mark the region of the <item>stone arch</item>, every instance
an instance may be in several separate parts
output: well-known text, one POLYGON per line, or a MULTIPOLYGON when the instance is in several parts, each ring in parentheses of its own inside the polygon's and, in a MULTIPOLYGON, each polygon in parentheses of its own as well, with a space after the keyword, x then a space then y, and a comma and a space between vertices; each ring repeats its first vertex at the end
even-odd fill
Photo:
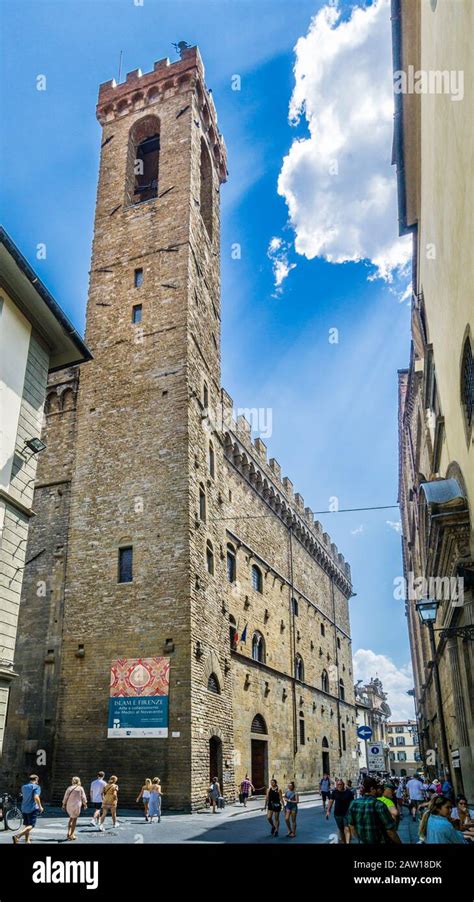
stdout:
POLYGON ((217 654, 212 649, 206 657, 204 664, 203 673, 205 685, 207 685, 210 676, 213 672, 218 680, 221 691, 224 685, 224 679, 217 654))
POLYGON ((66 388, 63 392, 61 396, 61 406, 63 411, 73 410, 75 407, 75 396, 74 391, 70 388, 66 388))
POLYGON ((125 200, 127 205, 134 204, 157 197, 158 189, 160 149, 160 137, 161 125, 159 117, 152 113, 146 113, 133 124, 129 131, 125 186, 125 200))

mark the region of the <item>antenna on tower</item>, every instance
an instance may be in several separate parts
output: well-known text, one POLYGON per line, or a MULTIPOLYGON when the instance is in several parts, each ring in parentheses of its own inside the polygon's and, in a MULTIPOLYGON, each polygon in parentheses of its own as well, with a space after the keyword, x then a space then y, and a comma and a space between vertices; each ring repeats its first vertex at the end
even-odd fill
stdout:
POLYGON ((118 77, 118 83, 122 82, 121 81, 122 64, 123 56, 123 50, 120 50, 119 64, 118 77))

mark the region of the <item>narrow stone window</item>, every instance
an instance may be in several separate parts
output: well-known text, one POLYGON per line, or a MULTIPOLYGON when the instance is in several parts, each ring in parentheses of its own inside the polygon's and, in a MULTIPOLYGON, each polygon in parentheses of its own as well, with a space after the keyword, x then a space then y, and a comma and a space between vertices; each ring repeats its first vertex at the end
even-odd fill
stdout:
POLYGON ((207 570, 210 575, 214 575, 214 555, 213 548, 212 544, 210 540, 208 540, 206 546, 206 562, 207 570))
POLYGON ((346 729, 345 724, 341 724, 341 741, 342 751, 346 751, 347 747, 346 738, 346 729))
POLYGON ((132 309, 132 322, 133 324, 137 324, 141 323, 142 319, 142 305, 140 304, 138 305, 134 305, 132 309))
POLYGON ((341 641, 339 637, 337 639, 337 648, 340 649, 341 649, 341 641))
POLYGON ((201 215, 209 237, 212 242, 213 193, 212 176, 212 165, 208 150, 204 139, 202 137, 201 143, 200 178, 200 205, 201 215))
POLYGON ((300 745, 305 745, 305 724, 304 715, 300 712, 299 719, 299 735, 300 745))
POLYGON ((265 663, 265 646, 264 639, 261 633, 255 632, 253 636, 252 643, 252 656, 253 660, 261 663, 265 663))
POLYGON ((346 700, 345 699, 345 691, 344 682, 342 678, 339 681, 339 696, 342 701, 346 700))
POLYGON ((209 405, 209 392, 207 383, 204 380, 203 389, 203 407, 207 409, 209 405))
POLYGON ((304 679, 304 666, 302 657, 298 654, 295 660, 295 679, 303 683, 304 679))
POLYGON ((292 600, 292 611, 295 616, 298 616, 298 601, 297 599, 293 597, 292 600))
POLYGON ((132 127, 129 134, 129 143, 127 161, 126 186, 126 203, 134 205, 158 197, 159 162, 160 148, 160 122, 157 116, 149 115, 137 121, 132 127))
POLYGON ((213 479, 215 476, 215 455, 213 446, 212 442, 209 442, 208 455, 208 467, 210 475, 213 479))
POLYGON ((215 674, 211 673, 208 679, 207 690, 216 694, 220 694, 220 688, 218 680, 215 674))
POLYGON ((474 403, 474 362, 471 344, 469 336, 466 336, 462 355, 461 374, 461 400, 467 425, 470 430, 473 421, 474 403))
POLYGON ((199 492, 199 517, 201 521, 206 522, 206 496, 204 486, 200 483, 199 492))
POLYGON ((227 544, 227 578, 230 583, 235 582, 236 578, 236 555, 234 547, 230 544, 227 544))
POLYGON ((229 615, 229 638, 231 650, 235 650, 237 643, 236 641, 237 629, 236 621, 233 615, 229 615))
POLYGON ((252 579, 252 588, 259 593, 263 593, 263 582, 262 573, 258 566, 252 565, 251 577, 252 579))
POLYGON ((143 268, 139 268, 134 270, 134 286, 137 288, 141 287, 143 283, 143 268))
POLYGON ((326 670, 323 670, 321 676, 321 687, 324 692, 328 693, 329 691, 329 681, 328 674, 326 670))
POLYGON ((118 583, 125 583, 132 582, 133 578, 133 549, 132 545, 127 547, 123 547, 119 549, 118 572, 118 583))
POLYGON ((323 623, 321 623, 320 628, 321 636, 325 636, 325 628, 323 623))

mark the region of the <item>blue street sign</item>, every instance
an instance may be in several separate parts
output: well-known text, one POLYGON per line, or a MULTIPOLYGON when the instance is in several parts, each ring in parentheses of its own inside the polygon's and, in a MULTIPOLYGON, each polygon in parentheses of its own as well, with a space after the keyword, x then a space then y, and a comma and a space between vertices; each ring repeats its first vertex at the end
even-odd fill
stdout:
POLYGON ((357 736, 361 739, 365 740, 369 740, 372 736, 373 730, 368 726, 359 726, 357 729, 357 736))

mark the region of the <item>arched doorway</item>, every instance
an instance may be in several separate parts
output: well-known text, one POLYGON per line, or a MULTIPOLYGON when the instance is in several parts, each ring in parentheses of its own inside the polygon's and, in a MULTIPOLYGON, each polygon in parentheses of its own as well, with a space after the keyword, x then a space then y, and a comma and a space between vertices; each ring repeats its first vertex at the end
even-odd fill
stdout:
POLYGON ((220 738, 216 736, 212 736, 209 741, 209 783, 217 775, 219 782, 222 790, 222 778, 223 774, 222 769, 222 742, 220 738))
POLYGON ((323 774, 325 773, 330 774, 329 744, 327 738, 323 736, 322 745, 322 770, 323 774))
POLYGON ((267 729, 265 721, 261 715, 257 714, 254 718, 251 725, 251 733, 253 734, 251 738, 251 780, 257 794, 265 794, 268 783, 268 746, 267 729))

